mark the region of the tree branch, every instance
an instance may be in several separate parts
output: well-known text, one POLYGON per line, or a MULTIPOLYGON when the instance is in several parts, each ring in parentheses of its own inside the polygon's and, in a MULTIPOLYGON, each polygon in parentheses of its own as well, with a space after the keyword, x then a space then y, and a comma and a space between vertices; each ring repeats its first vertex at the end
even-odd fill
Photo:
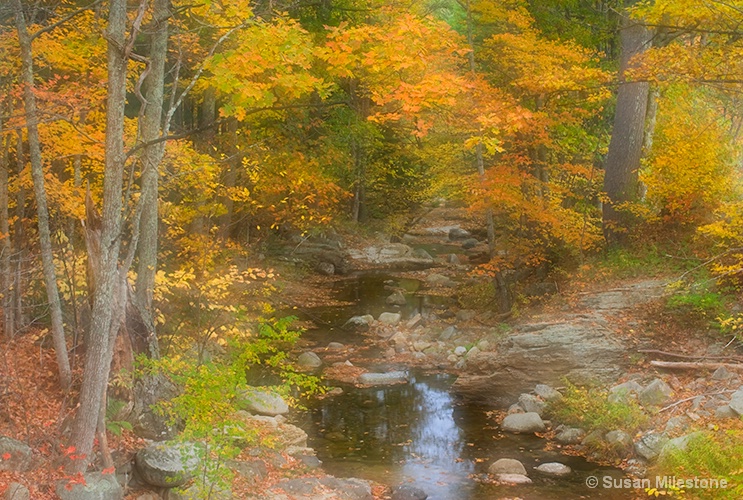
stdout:
POLYGON ((72 19, 78 15, 84 12, 89 10, 93 7, 101 3, 104 0, 96 0, 88 5, 70 13, 59 20, 51 24, 40 29, 32 34, 29 35, 31 41, 35 40, 36 38, 45 33, 50 31, 72 19))

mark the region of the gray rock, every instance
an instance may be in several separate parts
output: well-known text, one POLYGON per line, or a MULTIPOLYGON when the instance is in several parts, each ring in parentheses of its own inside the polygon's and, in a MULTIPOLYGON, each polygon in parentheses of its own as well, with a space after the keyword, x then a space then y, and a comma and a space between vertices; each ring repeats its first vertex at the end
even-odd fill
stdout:
POLYGON ((604 433, 598 429, 592 431, 583 438, 581 445, 591 448, 594 448, 603 444, 604 442, 604 433))
POLYGON ((374 320, 373 316, 366 314, 368 315, 353 316, 344 324, 342 328, 349 330, 354 330, 367 331, 370 327, 374 320))
POLYGON ((463 249, 471 249, 475 247, 479 244, 478 240, 474 238, 468 238, 463 241, 461 245, 463 249))
POLYGON ((704 433, 700 431, 696 431, 673 439, 671 439, 664 444, 659 455, 659 459, 663 461, 671 454, 678 452, 683 452, 687 451, 690 442, 694 439, 704 436, 704 433))
POLYGON ((665 432, 673 434, 673 433, 677 433, 684 432, 689 428, 690 420, 687 416, 681 415, 670 418, 667 422, 665 428, 665 432))
POLYGON ((239 392, 237 396, 236 405, 238 408, 262 415, 270 416, 274 416, 288 413, 289 409, 288 405, 281 396, 275 393, 255 388, 248 388, 239 392))
POLYGON ((647 473, 647 465, 644 461, 636 459, 629 459, 626 463, 626 467, 623 468, 625 472, 634 476, 640 478, 646 477, 647 473))
POLYGON ((401 306, 406 305, 407 301, 402 291, 399 290, 394 292, 386 298, 385 302, 389 305, 394 305, 401 306))
POLYGON ((541 398, 546 401, 554 401, 562 399, 562 394, 553 388, 548 385, 544 384, 537 384, 535 387, 534 392, 541 398))
POLYGON ((318 481, 325 487, 335 491, 342 500, 372 500, 373 498, 370 482, 364 480, 355 478, 337 478, 330 476, 324 477, 318 481))
POLYGON ((625 403, 634 398, 643 390, 642 386, 634 380, 630 380, 630 381, 619 384, 613 387, 609 390, 608 401, 611 403, 625 403))
POLYGON ((0 436, 0 471, 7 471, 24 472, 30 468, 32 456, 32 449, 23 442, 4 436, 0 436))
POLYGON ((58 497, 62 500, 121 500, 124 496, 123 489, 116 479, 115 474, 103 474, 98 472, 84 474, 84 482, 76 482, 66 479, 57 481, 55 487, 55 491, 58 497))
POLYGON ((200 465, 201 450, 199 446, 193 443, 153 443, 136 453, 136 467, 142 479, 150 485, 161 487, 175 487, 183 485, 193 477, 200 465))
POLYGON ((384 312, 379 315, 378 321, 385 325, 396 325, 400 322, 401 318, 401 314, 397 313, 388 312, 384 312))
POLYGON ((406 484, 400 484, 402 485, 395 486, 392 490, 391 496, 391 500, 425 500, 428 498, 428 494, 423 490, 412 485, 406 484))
POLYGON ((668 438, 663 433, 648 433, 641 437, 634 445, 636 453, 640 456, 649 461, 655 460, 659 455, 664 446, 668 442, 668 438))
POLYGON ((628 452, 633 449, 634 443, 631 436, 622 430, 614 430, 607 433, 604 437, 607 443, 618 452, 628 452))
POLYGON ((673 394, 672 389, 663 380, 656 378, 641 391, 638 396, 639 402, 645 406, 660 406, 667 402, 673 394))
POLYGON ((730 408, 734 410, 738 415, 743 415, 743 389, 740 389, 732 394, 729 404, 730 408))
POLYGON ((468 231, 458 227, 452 227, 448 233, 449 240, 453 241, 456 240, 462 240, 467 239, 471 237, 471 233, 468 231))
POLYGON ((315 353, 311 351, 306 351, 301 354, 297 359, 297 363, 300 367, 313 369, 322 366, 322 361, 319 356, 315 353))
POLYGON ((576 428, 565 428, 556 435, 555 438, 556 441, 562 444, 579 444, 585 435, 585 433, 582 429, 576 428))
POLYGON ((434 260, 430 253, 428 253, 425 249, 419 248, 417 248, 413 250, 412 255, 416 258, 428 261, 432 261, 434 260))
POLYGON ((409 329, 411 329, 418 325, 423 319, 420 313, 416 313, 413 317, 406 321, 405 326, 409 329))
POLYGON ((532 480, 528 476, 520 474, 499 474, 494 477, 498 482, 516 485, 520 485, 531 484, 532 480))
POLYGON ((531 412, 520 414, 512 414, 505 417, 501 425, 502 430, 507 432, 522 433, 527 433, 542 432, 546 430, 545 425, 538 413, 531 412))
POLYGON ((341 350, 345 348, 345 345, 341 343, 337 342, 331 342, 327 344, 327 349, 332 350, 341 350))
POLYGON ((443 341, 447 341, 451 339, 457 332, 457 330, 455 326, 450 326, 443 330, 439 336, 439 340, 443 341))
POLYGON ((310 469, 316 469, 322 467, 322 461, 315 456, 311 455, 299 455, 295 457, 306 467, 310 469))
POLYGON ((319 274, 327 276, 331 276, 335 274, 335 265, 329 262, 319 262, 315 265, 315 269, 319 274))
POLYGON ((715 370, 711 376, 712 380, 728 380, 734 377, 735 375, 729 371, 723 366, 721 366, 715 370))
POLYGON ((478 349, 478 346, 474 346, 468 351, 467 351, 466 355, 468 358, 477 356, 481 351, 479 347, 478 349))
POLYGON ((461 262, 458 255, 453 253, 447 256, 447 263, 454 265, 459 265, 462 263, 461 262))
POLYGON ((390 269, 420 269, 429 267, 434 264, 434 260, 427 252, 417 251, 413 250, 410 246, 400 243, 390 243, 379 246, 370 246, 360 251, 351 249, 348 251, 348 255, 353 259, 367 262, 371 264, 390 269))
POLYGON ((526 412, 532 412, 537 413, 541 417, 546 409, 546 403, 535 396, 530 394, 520 394, 518 402, 523 407, 526 412))
POLYGON ((536 384, 562 384, 566 376, 573 384, 588 379, 599 383, 617 379, 620 375, 625 349, 609 328, 598 325, 593 320, 579 318, 569 322, 547 325, 534 332, 509 334, 500 341, 497 350, 482 353, 473 360, 468 360, 468 373, 459 377, 451 388, 461 398, 503 406, 504 399, 516 399, 520 393, 532 390, 536 384))
POLYGON ((728 405, 722 405, 715 409, 715 417, 719 419, 738 418, 739 415, 728 405))
POLYGON ((28 488, 24 485, 20 483, 15 482, 11 482, 8 486, 4 496, 4 500, 30 500, 30 492, 28 488))
POLYGON ((525 413, 525 411, 521 405, 517 403, 511 405, 508 409, 507 414, 525 413))
POLYGON ((371 485, 366 481, 354 478, 340 479, 330 476, 320 478, 314 477, 308 477, 292 479, 284 479, 276 484, 264 495, 258 498, 267 499, 286 500, 290 499, 323 500, 372 500, 371 485))
POLYGON ((525 467, 519 460, 508 458, 502 458, 497 460, 489 466, 488 473, 493 475, 502 474, 514 474, 527 475, 525 467))
POLYGON ((473 310, 466 309, 462 309, 457 312, 456 317, 458 321, 469 321, 473 319, 477 316, 477 312, 473 310))
POLYGON ((454 354, 458 356, 463 356, 466 352, 467 354, 467 348, 463 346, 457 346, 454 350, 454 354))
POLYGON ((378 373, 370 372, 361 374, 358 379, 360 384, 369 385, 387 385, 408 382, 408 376, 406 372, 402 371, 393 371, 386 373, 378 373))
POLYGON ((553 477, 562 477, 570 475, 572 473, 572 469, 568 466, 561 463, 555 462, 548 462, 535 467, 535 470, 545 475, 553 477))
POLYGON ((457 284, 448 277, 437 273, 433 273, 424 278, 427 285, 434 287, 442 286, 443 287, 451 287, 457 284))

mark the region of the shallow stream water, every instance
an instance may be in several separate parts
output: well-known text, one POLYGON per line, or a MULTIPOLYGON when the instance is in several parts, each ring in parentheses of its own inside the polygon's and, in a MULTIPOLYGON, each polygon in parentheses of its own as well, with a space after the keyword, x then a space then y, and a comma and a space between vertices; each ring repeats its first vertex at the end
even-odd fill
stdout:
MULTIPOLYGON (((631 490, 591 489, 585 485, 589 476, 622 478, 622 470, 598 466, 578 457, 560 454, 559 450, 551 450, 548 442, 535 436, 501 433, 496 422, 488 417, 486 408, 458 401, 448 390, 456 377, 445 373, 429 374, 411 371, 409 384, 369 388, 343 387, 343 394, 320 401, 300 418, 299 425, 309 433, 309 445, 316 450, 325 470, 338 477, 358 477, 392 485, 407 483, 417 486, 428 494, 430 500, 486 500, 502 498, 545 499, 602 498, 613 499, 632 498, 631 490), (522 461, 534 483, 527 486, 504 486, 487 483, 487 467, 497 458, 513 458, 522 461), (555 461, 571 466, 574 472, 568 478, 554 479, 541 476, 532 468, 542 463, 555 461)), ((331 341, 352 345, 362 343, 363 335, 345 332, 340 326, 350 317, 357 314, 371 314, 376 317, 385 310, 395 310, 383 302, 391 292, 384 285, 392 279, 405 290, 409 305, 402 307, 403 317, 441 307, 443 299, 413 296, 420 286, 419 281, 393 278, 387 275, 370 273, 359 275, 338 283, 335 291, 338 299, 350 302, 348 306, 319 308, 308 311, 308 316, 323 327, 307 333, 307 338, 321 348, 331 341)), ((378 359, 369 359, 365 367, 375 371, 382 368, 378 359)))

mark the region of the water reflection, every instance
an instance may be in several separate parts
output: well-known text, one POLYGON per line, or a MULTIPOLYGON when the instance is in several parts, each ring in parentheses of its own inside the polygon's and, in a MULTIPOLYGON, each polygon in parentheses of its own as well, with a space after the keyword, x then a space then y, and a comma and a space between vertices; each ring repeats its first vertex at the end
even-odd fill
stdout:
POLYGON ((324 401, 310 413, 311 421, 301 423, 310 433, 310 446, 315 448, 327 471, 338 476, 366 478, 388 484, 410 483, 426 491, 431 500, 487 500, 517 495, 525 499, 607 498, 631 498, 627 492, 586 490, 584 479, 590 475, 610 475, 621 478, 621 471, 596 466, 578 457, 563 456, 544 449, 545 441, 533 435, 501 434, 483 410, 472 406, 458 407, 447 390, 454 378, 446 374, 424 375, 411 376, 411 384, 378 388, 358 389, 350 388, 342 395, 324 401), (529 472, 538 464, 550 461, 559 461, 568 465, 576 471, 572 478, 556 480, 540 477, 534 472, 529 473, 534 485, 514 487, 484 484, 474 479, 485 475, 488 466, 493 460, 505 457, 521 459, 529 472))

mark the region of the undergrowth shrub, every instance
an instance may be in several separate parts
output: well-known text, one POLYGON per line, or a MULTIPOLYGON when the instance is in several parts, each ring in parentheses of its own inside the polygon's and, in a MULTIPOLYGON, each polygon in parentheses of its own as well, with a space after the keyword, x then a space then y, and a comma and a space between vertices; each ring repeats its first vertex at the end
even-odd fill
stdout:
POLYGON ((642 428, 648 421, 648 415, 636 401, 632 399, 620 402, 610 402, 606 391, 593 388, 579 387, 568 382, 562 398, 551 403, 549 407, 550 415, 557 421, 564 424, 579 427, 589 432, 596 430, 607 432, 613 430, 620 429, 632 434, 642 428))
POLYGON ((655 473, 661 476, 675 476, 679 478, 697 478, 726 480, 728 486, 724 488, 713 488, 707 489, 697 488, 686 492, 694 498, 737 499, 743 498, 743 431, 737 430, 728 431, 704 432, 691 437, 685 449, 678 449, 662 455, 657 464, 655 473))

